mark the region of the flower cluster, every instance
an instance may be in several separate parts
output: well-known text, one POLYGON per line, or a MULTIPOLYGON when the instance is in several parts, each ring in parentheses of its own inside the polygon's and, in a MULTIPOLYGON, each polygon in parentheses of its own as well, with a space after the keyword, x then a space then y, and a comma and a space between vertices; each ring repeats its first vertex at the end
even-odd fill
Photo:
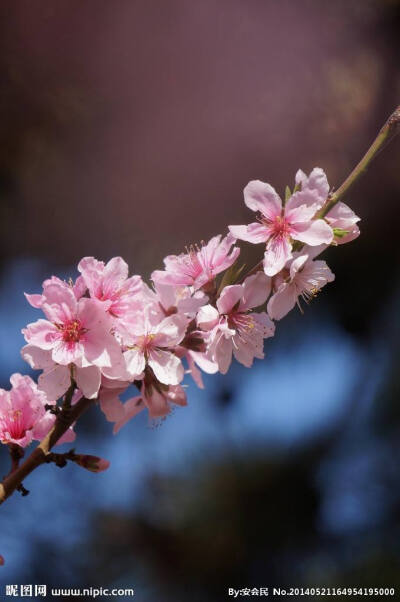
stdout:
MULTIPOLYGON (((3 444, 14 444, 24 448, 34 440, 41 440, 48 432, 53 425, 56 417, 53 413, 48 412, 45 406, 54 406, 56 402, 52 400, 48 400, 46 394, 40 390, 30 377, 16 373, 11 376, 10 381, 12 386, 10 390, 0 389, 0 439, 3 444)), ((75 439, 75 434, 71 427, 57 443, 70 442, 75 439)))
MULTIPOLYGON (((325 173, 316 167, 308 177, 300 170, 296 175, 293 194, 288 188, 284 202, 270 185, 259 181, 250 182, 244 190, 245 205, 257 214, 257 221, 246 225, 231 225, 226 236, 215 236, 207 244, 187 249, 185 253, 164 258, 164 269, 153 271, 150 286, 138 275, 129 276, 128 264, 118 256, 105 263, 92 257, 84 257, 78 265, 79 276, 74 281, 66 282, 55 277, 45 281, 41 294, 26 294, 27 301, 44 315, 22 330, 27 344, 22 348, 22 355, 32 368, 41 371, 36 386, 29 377, 13 375, 11 391, 0 391, 0 429, 2 442, 25 446, 47 433, 56 419, 50 408, 74 386, 73 404, 81 397, 99 400, 100 407, 117 432, 127 421, 147 407, 151 419, 169 414, 172 405, 187 405, 186 393, 181 383, 188 372, 199 387, 203 387, 202 373, 227 373, 233 357, 246 367, 252 366, 254 358, 263 359, 264 340, 275 335, 275 321, 282 319, 295 305, 314 297, 334 276, 324 261, 315 258, 328 246, 345 243, 358 236, 358 218, 349 207, 340 202, 325 215, 323 209, 330 193, 325 173), (264 260, 244 276, 238 264, 240 252, 238 240, 264 245, 264 260), (123 403, 120 396, 133 385, 137 393, 123 403)), ((74 436, 71 429, 65 439, 74 436)))

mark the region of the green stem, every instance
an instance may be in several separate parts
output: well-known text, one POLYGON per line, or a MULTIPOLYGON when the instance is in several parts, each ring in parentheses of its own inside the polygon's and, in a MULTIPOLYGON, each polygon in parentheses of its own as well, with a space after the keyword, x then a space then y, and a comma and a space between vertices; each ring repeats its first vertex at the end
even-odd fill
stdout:
POLYGON ((383 126, 372 144, 363 157, 342 184, 337 190, 329 195, 325 204, 315 218, 323 218, 342 197, 346 194, 349 189, 368 167, 371 162, 377 155, 400 131, 400 104, 383 126))

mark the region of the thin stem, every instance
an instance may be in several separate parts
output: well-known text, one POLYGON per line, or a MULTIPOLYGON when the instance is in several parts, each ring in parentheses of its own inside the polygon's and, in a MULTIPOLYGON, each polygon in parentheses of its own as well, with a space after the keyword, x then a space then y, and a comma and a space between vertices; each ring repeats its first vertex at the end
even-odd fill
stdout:
POLYGON ((377 155, 400 131, 400 104, 383 126, 372 144, 363 157, 342 184, 337 190, 329 195, 325 204, 316 217, 320 218, 324 217, 341 198, 347 193, 349 189, 364 172, 367 169, 371 162, 377 155))
POLYGON ((92 405, 97 401, 82 398, 71 408, 66 408, 61 411, 57 417, 54 426, 46 436, 25 461, 4 479, 0 486, 0 504, 4 502, 13 492, 21 486, 23 480, 34 470, 40 465, 46 462, 46 459, 51 449, 74 422, 92 405))
POLYGON ((75 391, 76 387, 75 380, 74 382, 72 375, 72 371, 71 374, 71 383, 69 388, 65 394, 64 399, 62 406, 62 409, 67 409, 71 408, 71 403, 73 395, 75 391))

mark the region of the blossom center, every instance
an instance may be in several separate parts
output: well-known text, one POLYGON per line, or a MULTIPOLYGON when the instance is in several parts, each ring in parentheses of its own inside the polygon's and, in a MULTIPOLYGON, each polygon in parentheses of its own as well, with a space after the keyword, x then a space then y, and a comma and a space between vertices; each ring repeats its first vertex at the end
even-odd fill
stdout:
POLYGON ((281 238, 287 238, 290 234, 291 230, 289 222, 284 217, 277 215, 272 224, 273 232, 273 236, 281 238))
POLYGON ((136 346, 142 353, 147 354, 152 347, 154 346, 154 342, 155 334, 146 334, 139 337, 136 343, 136 346))
POLYGON ((60 327, 58 324, 58 326, 62 332, 63 341, 67 343, 75 343, 80 341, 82 337, 87 331, 87 329, 83 328, 81 321, 77 319, 73 319, 75 320, 70 320, 65 323, 60 327))
POLYGON ((182 272, 187 276, 188 276, 195 280, 202 272, 202 267, 200 263, 198 257, 198 252, 200 251, 193 246, 191 246, 186 249, 187 253, 179 257, 179 261, 182 272))
POLYGON ((7 418, 4 418, 4 425, 2 430, 6 431, 11 438, 17 440, 22 439, 25 435, 26 431, 33 427, 25 425, 25 418, 21 409, 16 410, 11 410, 9 413, 7 418))
POLYGON ((233 329, 242 334, 250 332, 255 328, 255 322, 252 316, 241 312, 237 312, 229 315, 228 320, 228 326, 233 329))

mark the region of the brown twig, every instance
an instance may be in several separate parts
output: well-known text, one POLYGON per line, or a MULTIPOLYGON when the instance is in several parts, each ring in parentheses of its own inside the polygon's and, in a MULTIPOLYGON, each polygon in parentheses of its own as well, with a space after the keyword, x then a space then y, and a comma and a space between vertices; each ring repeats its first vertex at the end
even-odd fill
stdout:
POLYGON ((22 447, 18 445, 13 443, 9 443, 8 446, 11 462, 11 468, 9 474, 13 472, 18 468, 20 460, 22 459, 24 455, 24 451, 22 447))
POLYGON ((32 471, 45 462, 50 451, 68 429, 90 406, 94 404, 96 400, 90 400, 82 397, 73 407, 63 408, 56 418, 55 424, 47 435, 33 451, 27 459, 6 477, 0 485, 0 504, 4 502, 16 490, 21 487, 23 481, 32 471))
POLYGON ((353 170, 337 190, 329 195, 326 202, 316 217, 320 218, 324 217, 341 198, 346 194, 349 189, 368 167, 373 159, 379 154, 400 131, 400 104, 389 118, 381 129, 371 146, 353 170))

